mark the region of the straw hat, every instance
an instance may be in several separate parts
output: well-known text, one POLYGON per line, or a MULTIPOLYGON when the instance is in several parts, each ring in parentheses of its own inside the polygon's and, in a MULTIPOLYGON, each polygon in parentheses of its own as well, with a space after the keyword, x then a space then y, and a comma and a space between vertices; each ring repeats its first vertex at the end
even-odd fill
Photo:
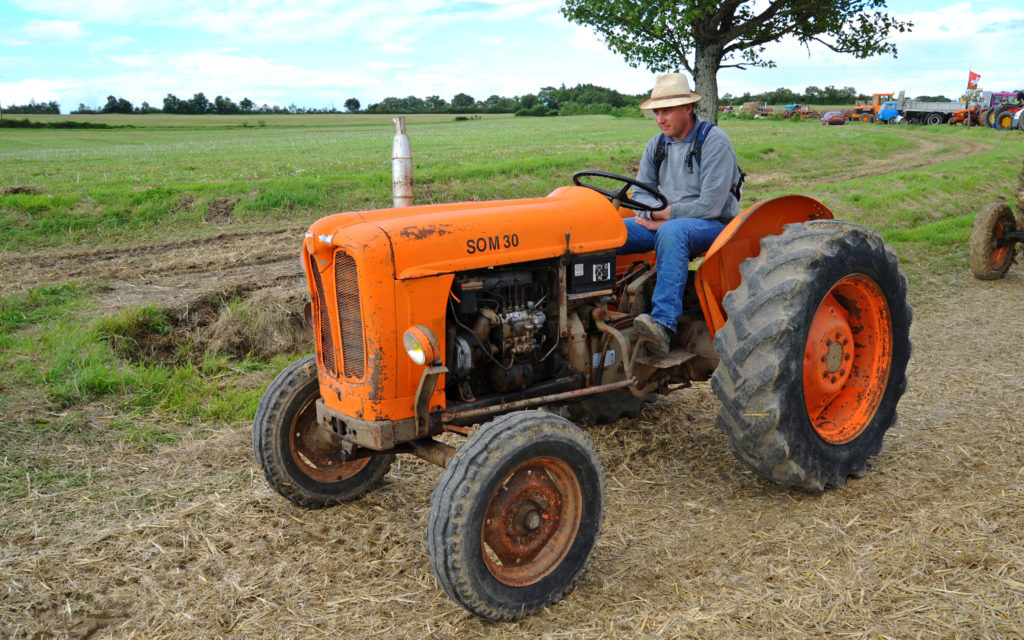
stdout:
POLYGON ((695 103, 701 99, 701 95, 695 91, 691 91, 687 77, 680 73, 672 73, 658 76, 650 97, 639 105, 640 109, 648 110, 695 103))

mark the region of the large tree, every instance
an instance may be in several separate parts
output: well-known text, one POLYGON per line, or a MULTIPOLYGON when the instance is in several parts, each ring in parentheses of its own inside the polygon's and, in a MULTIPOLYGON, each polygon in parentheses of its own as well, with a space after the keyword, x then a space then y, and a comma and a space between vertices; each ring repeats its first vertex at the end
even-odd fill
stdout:
POLYGON ((775 67, 775 63, 764 56, 766 45, 789 36, 806 46, 816 42, 834 51, 862 58, 889 53, 896 56, 896 46, 887 40, 891 33, 909 31, 913 23, 900 21, 881 11, 887 6, 884 0, 685 0, 565 0, 560 12, 571 21, 590 26, 603 37, 610 48, 624 56, 632 67, 645 66, 654 72, 686 70, 693 76, 696 91, 704 96, 697 108, 701 117, 716 123, 718 95, 717 74, 722 67, 775 67))

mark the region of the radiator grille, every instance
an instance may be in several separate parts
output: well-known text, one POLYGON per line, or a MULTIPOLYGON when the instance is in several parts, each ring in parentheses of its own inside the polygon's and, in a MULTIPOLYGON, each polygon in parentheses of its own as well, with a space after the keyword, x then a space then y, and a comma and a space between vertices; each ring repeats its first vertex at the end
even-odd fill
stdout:
POLYGON ((315 256, 310 254, 309 258, 317 295, 317 320, 315 324, 319 335, 319 342, 321 346, 321 360, 325 368, 336 376, 338 372, 334 345, 330 325, 329 315, 327 311, 325 294, 320 273, 315 256))
POLYGON ((338 251, 335 256, 335 274, 339 320, 341 334, 342 358, 346 377, 361 379, 364 375, 364 341, 359 290, 355 260, 343 251, 338 251))

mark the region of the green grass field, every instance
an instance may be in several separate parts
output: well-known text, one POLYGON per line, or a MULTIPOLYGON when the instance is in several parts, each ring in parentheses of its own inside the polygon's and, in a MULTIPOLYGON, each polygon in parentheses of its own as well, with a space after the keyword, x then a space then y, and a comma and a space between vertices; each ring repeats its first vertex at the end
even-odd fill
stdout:
MULTIPOLYGON (((394 127, 387 116, 331 115, 245 117, 121 116, 51 116, 128 127, 108 130, 4 130, 0 135, 0 251, 47 246, 117 244, 155 233, 173 237, 210 233, 202 214, 216 197, 238 198, 233 223, 248 227, 269 227, 284 221, 311 220, 329 212, 390 206, 390 150, 394 127)), ((1005 197, 1019 166, 1021 133, 957 127, 891 127, 853 123, 839 127, 821 127, 815 122, 727 120, 722 123, 733 139, 742 167, 750 175, 745 202, 797 191, 823 200, 838 216, 878 227, 895 246, 926 244, 958 258, 974 210, 989 200, 1005 197)), ((585 167, 632 174, 642 144, 655 131, 652 122, 605 117, 533 118, 494 117, 457 122, 450 116, 411 116, 407 119, 414 156, 417 203, 538 196, 570 181, 572 172, 585 167)))

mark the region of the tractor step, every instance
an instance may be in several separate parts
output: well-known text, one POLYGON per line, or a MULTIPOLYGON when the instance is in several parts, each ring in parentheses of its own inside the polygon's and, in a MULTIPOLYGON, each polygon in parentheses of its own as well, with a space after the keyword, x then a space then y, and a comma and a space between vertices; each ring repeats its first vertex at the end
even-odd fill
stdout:
POLYGON ((669 353, 663 356, 659 356, 648 353, 639 355, 636 359, 637 363, 650 366, 656 368, 670 368, 681 364, 697 357, 697 354, 689 352, 681 348, 671 349, 669 353))

